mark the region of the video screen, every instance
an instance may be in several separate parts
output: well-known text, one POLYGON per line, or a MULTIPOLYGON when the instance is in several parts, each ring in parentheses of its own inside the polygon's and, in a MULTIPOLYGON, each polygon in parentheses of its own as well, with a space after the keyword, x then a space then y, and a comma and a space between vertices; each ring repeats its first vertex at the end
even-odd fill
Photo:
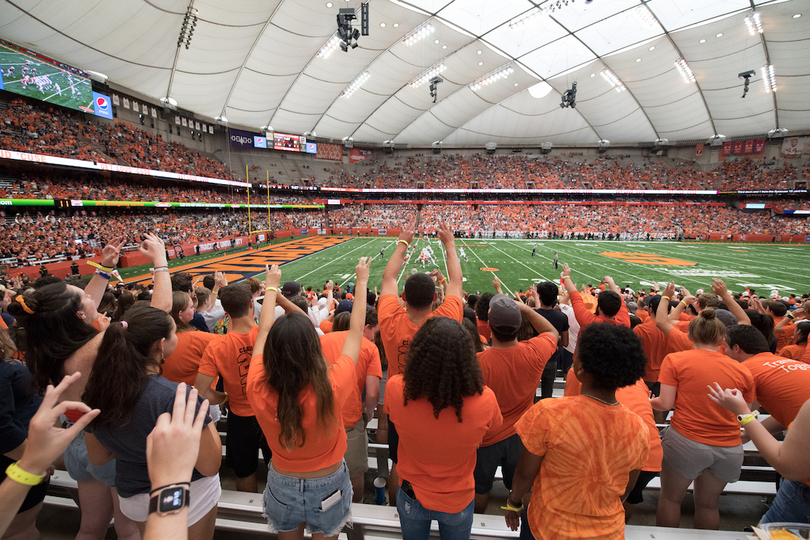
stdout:
POLYGON ((257 148, 267 148, 267 141, 266 137, 255 135, 253 137, 254 143, 254 147, 257 148))
POLYGON ((274 133, 274 149, 287 151, 300 152, 300 140, 299 136, 280 133, 274 133))
MULTIPOLYGON (((0 40, 0 70, 2 74, 0 89, 46 102, 96 115, 91 82, 86 73, 73 67, 45 57, 2 40, 0 40)), ((102 100, 100 104, 109 107, 109 103, 102 100)))
POLYGON ((317 143, 313 143, 307 142, 305 146, 305 149, 306 153, 313 154, 317 154, 317 143))

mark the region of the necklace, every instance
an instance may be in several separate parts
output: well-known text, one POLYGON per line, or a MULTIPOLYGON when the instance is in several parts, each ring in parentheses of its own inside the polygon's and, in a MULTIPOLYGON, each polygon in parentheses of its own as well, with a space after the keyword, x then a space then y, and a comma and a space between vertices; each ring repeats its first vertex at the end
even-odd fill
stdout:
POLYGON ((581 395, 592 399, 606 405, 611 406, 615 406, 619 404, 618 400, 611 403, 594 396, 589 394, 583 394, 585 393, 581 394, 581 395))

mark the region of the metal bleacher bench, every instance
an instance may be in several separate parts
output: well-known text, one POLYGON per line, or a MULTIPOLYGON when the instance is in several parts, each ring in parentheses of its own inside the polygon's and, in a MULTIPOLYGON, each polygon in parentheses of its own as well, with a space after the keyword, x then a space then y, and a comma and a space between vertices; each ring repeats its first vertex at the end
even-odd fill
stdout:
MULTIPOLYGON (((223 490, 218 506, 216 529, 221 530, 272 536, 267 530, 266 520, 262 517, 263 503, 262 494, 223 490)), ((345 527, 339 538, 350 540, 369 540, 402 538, 396 507, 353 503, 352 508, 352 524, 345 527)), ((624 538, 631 540, 655 539, 660 540, 673 540, 705 538, 724 540, 747 540, 747 534, 724 531, 703 531, 684 529, 669 529, 646 526, 627 526, 624 538)), ((50 506, 74 510, 79 510, 72 497, 76 492, 77 484, 63 471, 58 471, 51 479, 51 486, 44 502, 50 506)), ((471 540, 480 540, 498 538, 517 538, 519 534, 508 529, 502 516, 475 514, 471 534, 471 540)), ((431 537, 438 537, 438 527, 434 522, 431 537)))

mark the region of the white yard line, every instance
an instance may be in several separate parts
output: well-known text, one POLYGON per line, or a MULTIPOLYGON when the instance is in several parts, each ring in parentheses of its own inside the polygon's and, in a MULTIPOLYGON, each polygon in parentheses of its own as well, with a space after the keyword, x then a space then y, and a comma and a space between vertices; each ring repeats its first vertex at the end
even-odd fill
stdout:
MULTIPOLYGON (((488 267, 487 262, 486 264, 470 246, 470 252, 479 260, 483 267, 488 267)), ((502 288, 504 288, 509 292, 509 296, 514 296, 514 294, 505 283, 501 283, 502 288)), ((494 276, 492 277, 497 277, 494 271, 490 271, 490 273, 494 276)))

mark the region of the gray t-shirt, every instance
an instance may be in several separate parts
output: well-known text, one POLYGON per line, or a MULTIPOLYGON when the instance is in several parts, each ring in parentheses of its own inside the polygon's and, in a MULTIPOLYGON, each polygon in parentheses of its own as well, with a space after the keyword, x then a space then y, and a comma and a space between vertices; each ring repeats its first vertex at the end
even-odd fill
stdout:
MULTIPOLYGON (((158 375, 149 375, 146 388, 135 406, 130 420, 126 425, 93 429, 92 425, 85 429, 94 434, 100 443, 116 456, 116 469, 115 486, 121 496, 125 498, 150 491, 151 485, 148 473, 146 454, 146 439, 153 429, 159 416, 166 412, 172 413, 178 384, 170 381, 158 375)), ((192 481, 204 477, 195 469, 192 476, 192 481)), ((198 397, 197 410, 204 399, 198 397)), ((210 416, 206 415, 205 426, 211 421, 210 416)))

